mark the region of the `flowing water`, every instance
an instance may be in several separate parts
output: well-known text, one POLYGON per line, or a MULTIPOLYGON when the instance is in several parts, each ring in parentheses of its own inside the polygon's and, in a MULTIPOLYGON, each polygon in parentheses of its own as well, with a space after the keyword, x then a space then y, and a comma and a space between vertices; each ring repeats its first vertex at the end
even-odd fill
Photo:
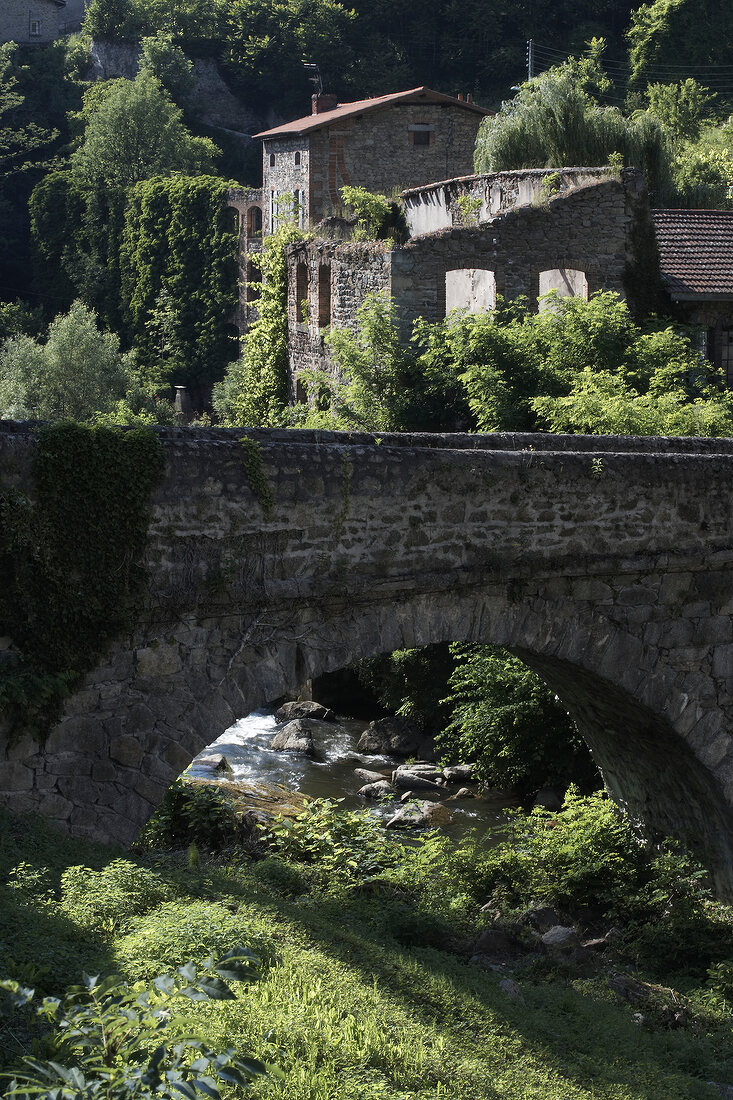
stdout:
MULTIPOLYGON (((392 757, 356 753, 355 746, 367 722, 345 718, 333 723, 319 725, 316 758, 271 750, 269 746, 279 726, 271 710, 257 710, 236 722, 194 760, 188 772, 193 777, 212 779, 212 763, 225 756, 234 774, 221 778, 248 783, 263 783, 300 792, 310 797, 340 799, 343 809, 366 809, 383 818, 391 817, 399 806, 399 801, 376 804, 356 793, 366 782, 354 773, 357 767, 385 773, 386 777, 398 764, 392 757)), ((486 792, 477 797, 447 803, 454 815, 449 831, 460 833, 473 826, 489 826, 504 820, 506 808, 517 805, 516 801, 499 792, 486 792)), ((416 791, 416 798, 430 798, 434 792, 416 791)), ((440 794, 440 800, 459 788, 455 786, 440 794)))

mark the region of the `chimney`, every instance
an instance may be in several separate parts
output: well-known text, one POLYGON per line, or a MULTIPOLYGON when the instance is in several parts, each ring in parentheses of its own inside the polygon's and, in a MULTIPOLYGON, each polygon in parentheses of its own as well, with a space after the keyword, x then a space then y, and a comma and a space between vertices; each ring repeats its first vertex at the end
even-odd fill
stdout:
POLYGON ((471 93, 466 94, 466 102, 470 104, 471 103, 473 102, 471 93))
POLYGON ((321 93, 312 95, 312 114, 317 115, 335 109, 338 105, 338 98, 335 94, 321 93))
POLYGON ((464 99, 464 97, 462 93, 458 93, 458 97, 457 95, 458 100, 462 102, 464 99))

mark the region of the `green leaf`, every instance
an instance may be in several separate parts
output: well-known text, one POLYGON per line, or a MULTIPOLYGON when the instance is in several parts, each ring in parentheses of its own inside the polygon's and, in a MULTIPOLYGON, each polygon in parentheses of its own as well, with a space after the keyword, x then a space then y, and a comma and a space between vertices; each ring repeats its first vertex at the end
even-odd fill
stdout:
POLYGON ((219 978, 206 978, 199 979, 198 986, 206 995, 212 999, 221 1000, 234 1000, 235 996, 229 987, 219 978))
POLYGON ((178 973, 187 980, 192 982, 196 980, 197 970, 193 961, 190 961, 184 965, 178 968, 178 973))

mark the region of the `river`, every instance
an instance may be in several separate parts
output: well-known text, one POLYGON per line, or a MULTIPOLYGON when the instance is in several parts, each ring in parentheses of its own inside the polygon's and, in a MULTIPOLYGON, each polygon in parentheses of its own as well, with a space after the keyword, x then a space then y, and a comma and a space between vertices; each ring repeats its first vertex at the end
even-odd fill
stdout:
MULTIPOLYGON (((187 774, 193 777, 212 779, 211 762, 225 755, 233 774, 221 777, 230 781, 281 786, 315 798, 340 799, 344 810, 365 809, 384 819, 391 817, 399 806, 399 800, 376 804, 357 793, 365 781, 354 773, 357 767, 389 774, 398 764, 391 756, 357 754, 355 746, 367 723, 362 720, 339 718, 338 722, 320 726, 317 759, 293 753, 273 751, 269 746, 279 726, 271 709, 255 710, 234 724, 194 760, 187 774)), ((497 791, 482 792, 474 786, 476 797, 447 802, 454 815, 448 832, 459 835, 472 826, 489 826, 505 820, 507 808, 518 805, 517 800, 497 791)), ((457 790, 456 786, 446 789, 446 796, 457 790)), ((420 790, 416 797, 432 797, 420 790)))

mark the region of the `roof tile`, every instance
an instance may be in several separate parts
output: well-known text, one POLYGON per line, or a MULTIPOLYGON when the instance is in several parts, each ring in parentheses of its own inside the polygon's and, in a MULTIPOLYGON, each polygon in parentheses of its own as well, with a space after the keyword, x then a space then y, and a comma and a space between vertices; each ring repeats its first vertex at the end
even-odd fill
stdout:
POLYGON ((681 300, 699 297, 733 297, 733 211, 711 210, 656 210, 652 212, 660 255, 660 265, 664 283, 672 299, 681 300))

